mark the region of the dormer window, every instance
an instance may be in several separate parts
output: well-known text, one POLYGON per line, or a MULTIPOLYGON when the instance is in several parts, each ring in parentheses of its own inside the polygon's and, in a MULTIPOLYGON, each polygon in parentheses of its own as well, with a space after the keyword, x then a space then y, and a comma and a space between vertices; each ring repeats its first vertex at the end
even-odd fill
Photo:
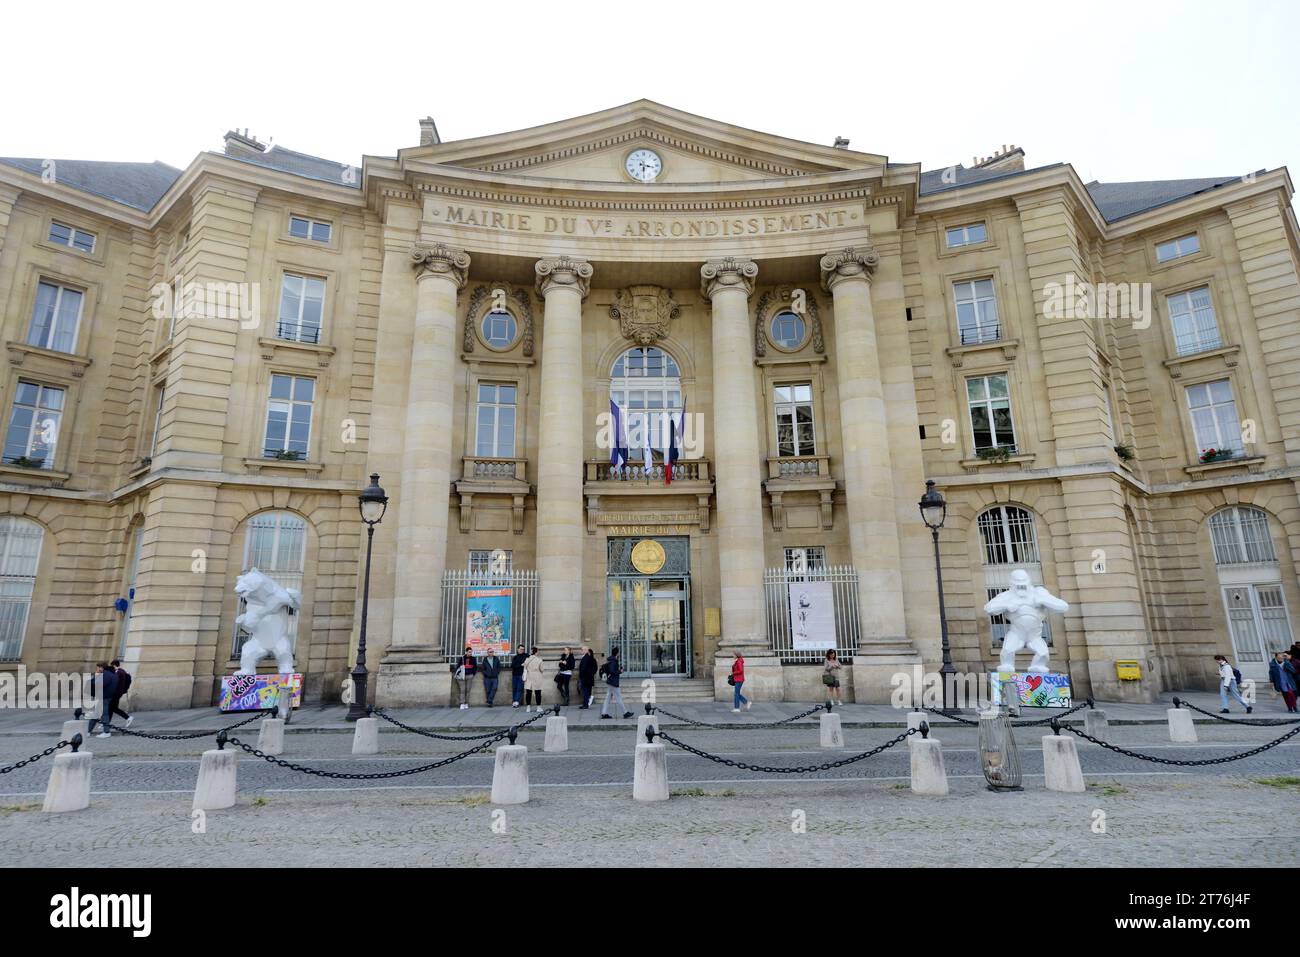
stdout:
POLYGON ((1199 252, 1201 248, 1198 235, 1194 233, 1164 242, 1156 245, 1156 258, 1159 263, 1164 263, 1199 252))
POLYGON ((289 233, 292 237, 326 244, 330 242, 332 233, 332 223, 295 216, 290 216, 289 233))
POLYGON ((93 253, 96 241, 95 234, 52 220, 48 238, 50 242, 78 250, 85 253, 93 253))
POLYGON ((946 242, 947 248, 952 249, 987 242, 987 234, 986 225, 982 222, 955 227, 946 229, 946 242))

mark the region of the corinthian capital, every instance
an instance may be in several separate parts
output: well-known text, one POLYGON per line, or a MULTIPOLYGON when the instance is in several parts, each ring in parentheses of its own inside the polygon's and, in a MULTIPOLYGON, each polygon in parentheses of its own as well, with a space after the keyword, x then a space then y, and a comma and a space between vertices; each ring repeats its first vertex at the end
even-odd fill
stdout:
POLYGON ((850 247, 824 255, 820 261, 821 282, 824 289, 830 292, 838 282, 848 279, 862 279, 868 281, 879 262, 879 255, 872 246, 860 248, 850 247))
POLYGON ((747 298, 751 295, 758 272, 758 265, 753 260, 730 257, 708 260, 701 267, 701 293, 710 301, 718 291, 730 288, 739 288, 743 290, 747 298))
POLYGON ((535 265, 536 287, 543 299, 551 288, 566 287, 575 289, 584 300, 589 292, 590 281, 594 271, 588 260, 561 255, 563 256, 540 259, 535 265))
POLYGON ((417 273, 417 280, 429 275, 443 276, 454 282, 459 290, 463 287, 467 279, 470 257, 465 251, 441 244, 437 244, 431 247, 413 247, 411 254, 411 264, 417 273))

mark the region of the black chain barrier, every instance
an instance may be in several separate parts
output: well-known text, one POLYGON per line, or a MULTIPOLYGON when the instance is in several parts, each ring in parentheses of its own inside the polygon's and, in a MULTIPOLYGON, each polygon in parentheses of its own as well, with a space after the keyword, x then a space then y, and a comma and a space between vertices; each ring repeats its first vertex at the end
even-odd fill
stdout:
MULTIPOLYGON (((1053 721, 1092 706, 1092 701, 1087 701, 1069 709, 1044 718, 1027 721, 1011 722, 1012 727, 1028 727, 1049 725, 1053 721)), ((922 709, 929 712, 969 726, 978 726, 979 722, 944 710, 930 708, 932 709, 922 709)))
POLYGON ((1256 718, 1235 719, 1223 716, 1198 707, 1185 700, 1174 699, 1176 707, 1184 707, 1225 723, 1248 726, 1283 726, 1295 724, 1300 724, 1300 719, 1278 719, 1256 718))
POLYGON ((793 722, 825 710, 826 705, 819 705, 794 716, 776 722, 759 724, 751 723, 738 723, 720 724, 703 722, 673 713, 656 705, 653 712, 663 715, 696 727, 719 730, 735 730, 768 729, 783 727, 793 722))
POLYGON ((9 766, 0 767, 0 775, 9 773, 36 762, 55 753, 65 747, 73 746, 75 752, 81 743, 81 735, 75 735, 73 740, 63 740, 39 753, 9 766))
POLYGON ((96 722, 101 728, 130 736, 153 740, 175 741, 182 740, 189 740, 208 737, 233 730, 265 717, 273 716, 274 712, 258 712, 244 720, 215 731, 211 730, 189 733, 167 734, 156 734, 132 730, 101 721, 96 722))
MULTIPOLYGON (((1160 764, 1178 766, 1207 766, 1225 764, 1253 756, 1279 745, 1300 732, 1300 725, 1271 742, 1242 753, 1207 759, 1179 759, 1165 758, 1128 750, 1096 738, 1072 726, 1066 725, 1064 728, 1077 736, 1121 755, 1160 764)), ((1059 733, 1060 726, 1053 725, 1053 730, 1059 733)))
POLYGON ((901 743, 911 735, 919 733, 918 729, 909 729, 887 742, 869 751, 835 761, 815 766, 781 767, 752 765, 705 752, 661 731, 655 732, 651 729, 655 737, 659 737, 683 750, 719 764, 739 769, 764 773, 787 774, 814 773, 836 769, 869 758, 901 743))
MULTIPOLYGON (((495 730, 480 734, 453 735, 438 733, 430 730, 408 725, 394 718, 381 709, 372 709, 372 714, 385 720, 406 731, 430 738, 442 740, 477 740, 489 738, 499 733, 495 730)), ((544 716, 558 716, 560 712, 558 706, 554 706, 546 711, 514 726, 520 729, 527 727, 544 716)))

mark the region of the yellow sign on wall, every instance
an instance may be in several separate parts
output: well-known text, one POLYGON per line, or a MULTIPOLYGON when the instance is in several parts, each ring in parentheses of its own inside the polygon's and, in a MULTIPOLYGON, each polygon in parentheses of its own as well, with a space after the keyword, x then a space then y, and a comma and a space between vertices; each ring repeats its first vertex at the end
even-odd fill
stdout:
POLYGON ((1117 660, 1115 663, 1118 680, 1139 680, 1142 678, 1139 662, 1135 660, 1117 660))
POLYGON ((704 634, 708 637, 717 637, 721 635, 720 613, 720 609, 715 607, 706 607, 704 621, 704 634))

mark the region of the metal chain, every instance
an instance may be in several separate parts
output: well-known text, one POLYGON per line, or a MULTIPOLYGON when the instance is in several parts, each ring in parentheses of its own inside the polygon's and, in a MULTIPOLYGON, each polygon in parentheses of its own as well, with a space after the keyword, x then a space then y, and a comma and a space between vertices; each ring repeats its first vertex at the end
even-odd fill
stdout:
POLYGON ((289 762, 267 754, 235 738, 228 738, 228 743, 239 747, 253 756, 262 758, 270 763, 295 771, 324 778, 348 780, 374 780, 389 779, 413 775, 440 768, 486 750, 498 741, 507 737, 511 733, 509 728, 496 734, 492 739, 485 741, 466 751, 434 763, 413 768, 387 772, 357 773, 333 772, 289 762))
POLYGON ((1072 726, 1066 725, 1065 729, 1082 738, 1119 754, 1164 765, 1185 766, 1206 766, 1224 764, 1256 755, 1276 746, 1300 733, 1300 725, 1280 737, 1268 743, 1243 753, 1208 759, 1173 759, 1154 756, 1128 750, 1095 738, 1072 726))
MULTIPOLYGON (((1054 720, 1058 720, 1068 715, 1089 707, 1089 703, 1085 702, 1065 711, 1054 714, 1045 718, 1019 722, 1011 722, 1012 727, 1027 727, 1048 725, 1054 720)), ((960 723, 971 726, 978 726, 979 722, 941 709, 923 709, 930 712, 960 723)))
POLYGON ((978 720, 974 720, 968 719, 960 715, 950 713, 940 709, 923 709, 930 713, 937 714, 948 719, 970 726, 978 726, 978 720))
MULTIPOLYGON (((392 717, 380 709, 373 709, 372 713, 406 731, 439 740, 477 740, 492 737, 498 733, 494 730, 482 734, 460 735, 454 735, 442 734, 408 725, 392 717)), ((540 713, 534 717, 514 726, 521 729, 532 724, 544 716, 552 716, 556 713, 553 708, 540 713)))
POLYGON ((1198 707, 1185 700, 1181 700, 1180 705, 1222 722, 1238 725, 1253 726, 1283 726, 1295 724, 1300 724, 1300 719, 1267 719, 1263 718, 1253 719, 1234 719, 1223 716, 1198 707))
POLYGON ((45 757, 52 755, 57 751, 65 747, 69 746, 71 742, 67 740, 62 740, 57 744, 49 748, 40 753, 18 762, 12 765, 0 767, 0 774, 6 774, 38 761, 45 757))
POLYGON ((835 761, 816 766, 783 767, 761 766, 735 761, 705 752, 661 731, 655 733, 659 737, 681 749, 714 762, 738 769, 767 773, 785 774, 814 773, 831 770, 855 763, 880 753, 906 740, 910 735, 918 733, 918 729, 908 729, 893 739, 869 751, 835 761))
POLYGON ((241 727, 261 718, 268 717, 266 713, 258 712, 246 719, 221 729, 179 734, 155 734, 130 730, 124 727, 119 727, 107 722, 97 721, 101 728, 126 735, 145 739, 171 741, 188 740, 209 737, 241 727))
POLYGON ((741 723, 719 724, 702 722, 677 714, 654 705, 654 712, 681 721, 693 726, 710 729, 724 730, 765 729, 779 728, 818 712, 825 711, 825 705, 819 705, 794 716, 776 722, 759 724, 751 723, 741 723))

